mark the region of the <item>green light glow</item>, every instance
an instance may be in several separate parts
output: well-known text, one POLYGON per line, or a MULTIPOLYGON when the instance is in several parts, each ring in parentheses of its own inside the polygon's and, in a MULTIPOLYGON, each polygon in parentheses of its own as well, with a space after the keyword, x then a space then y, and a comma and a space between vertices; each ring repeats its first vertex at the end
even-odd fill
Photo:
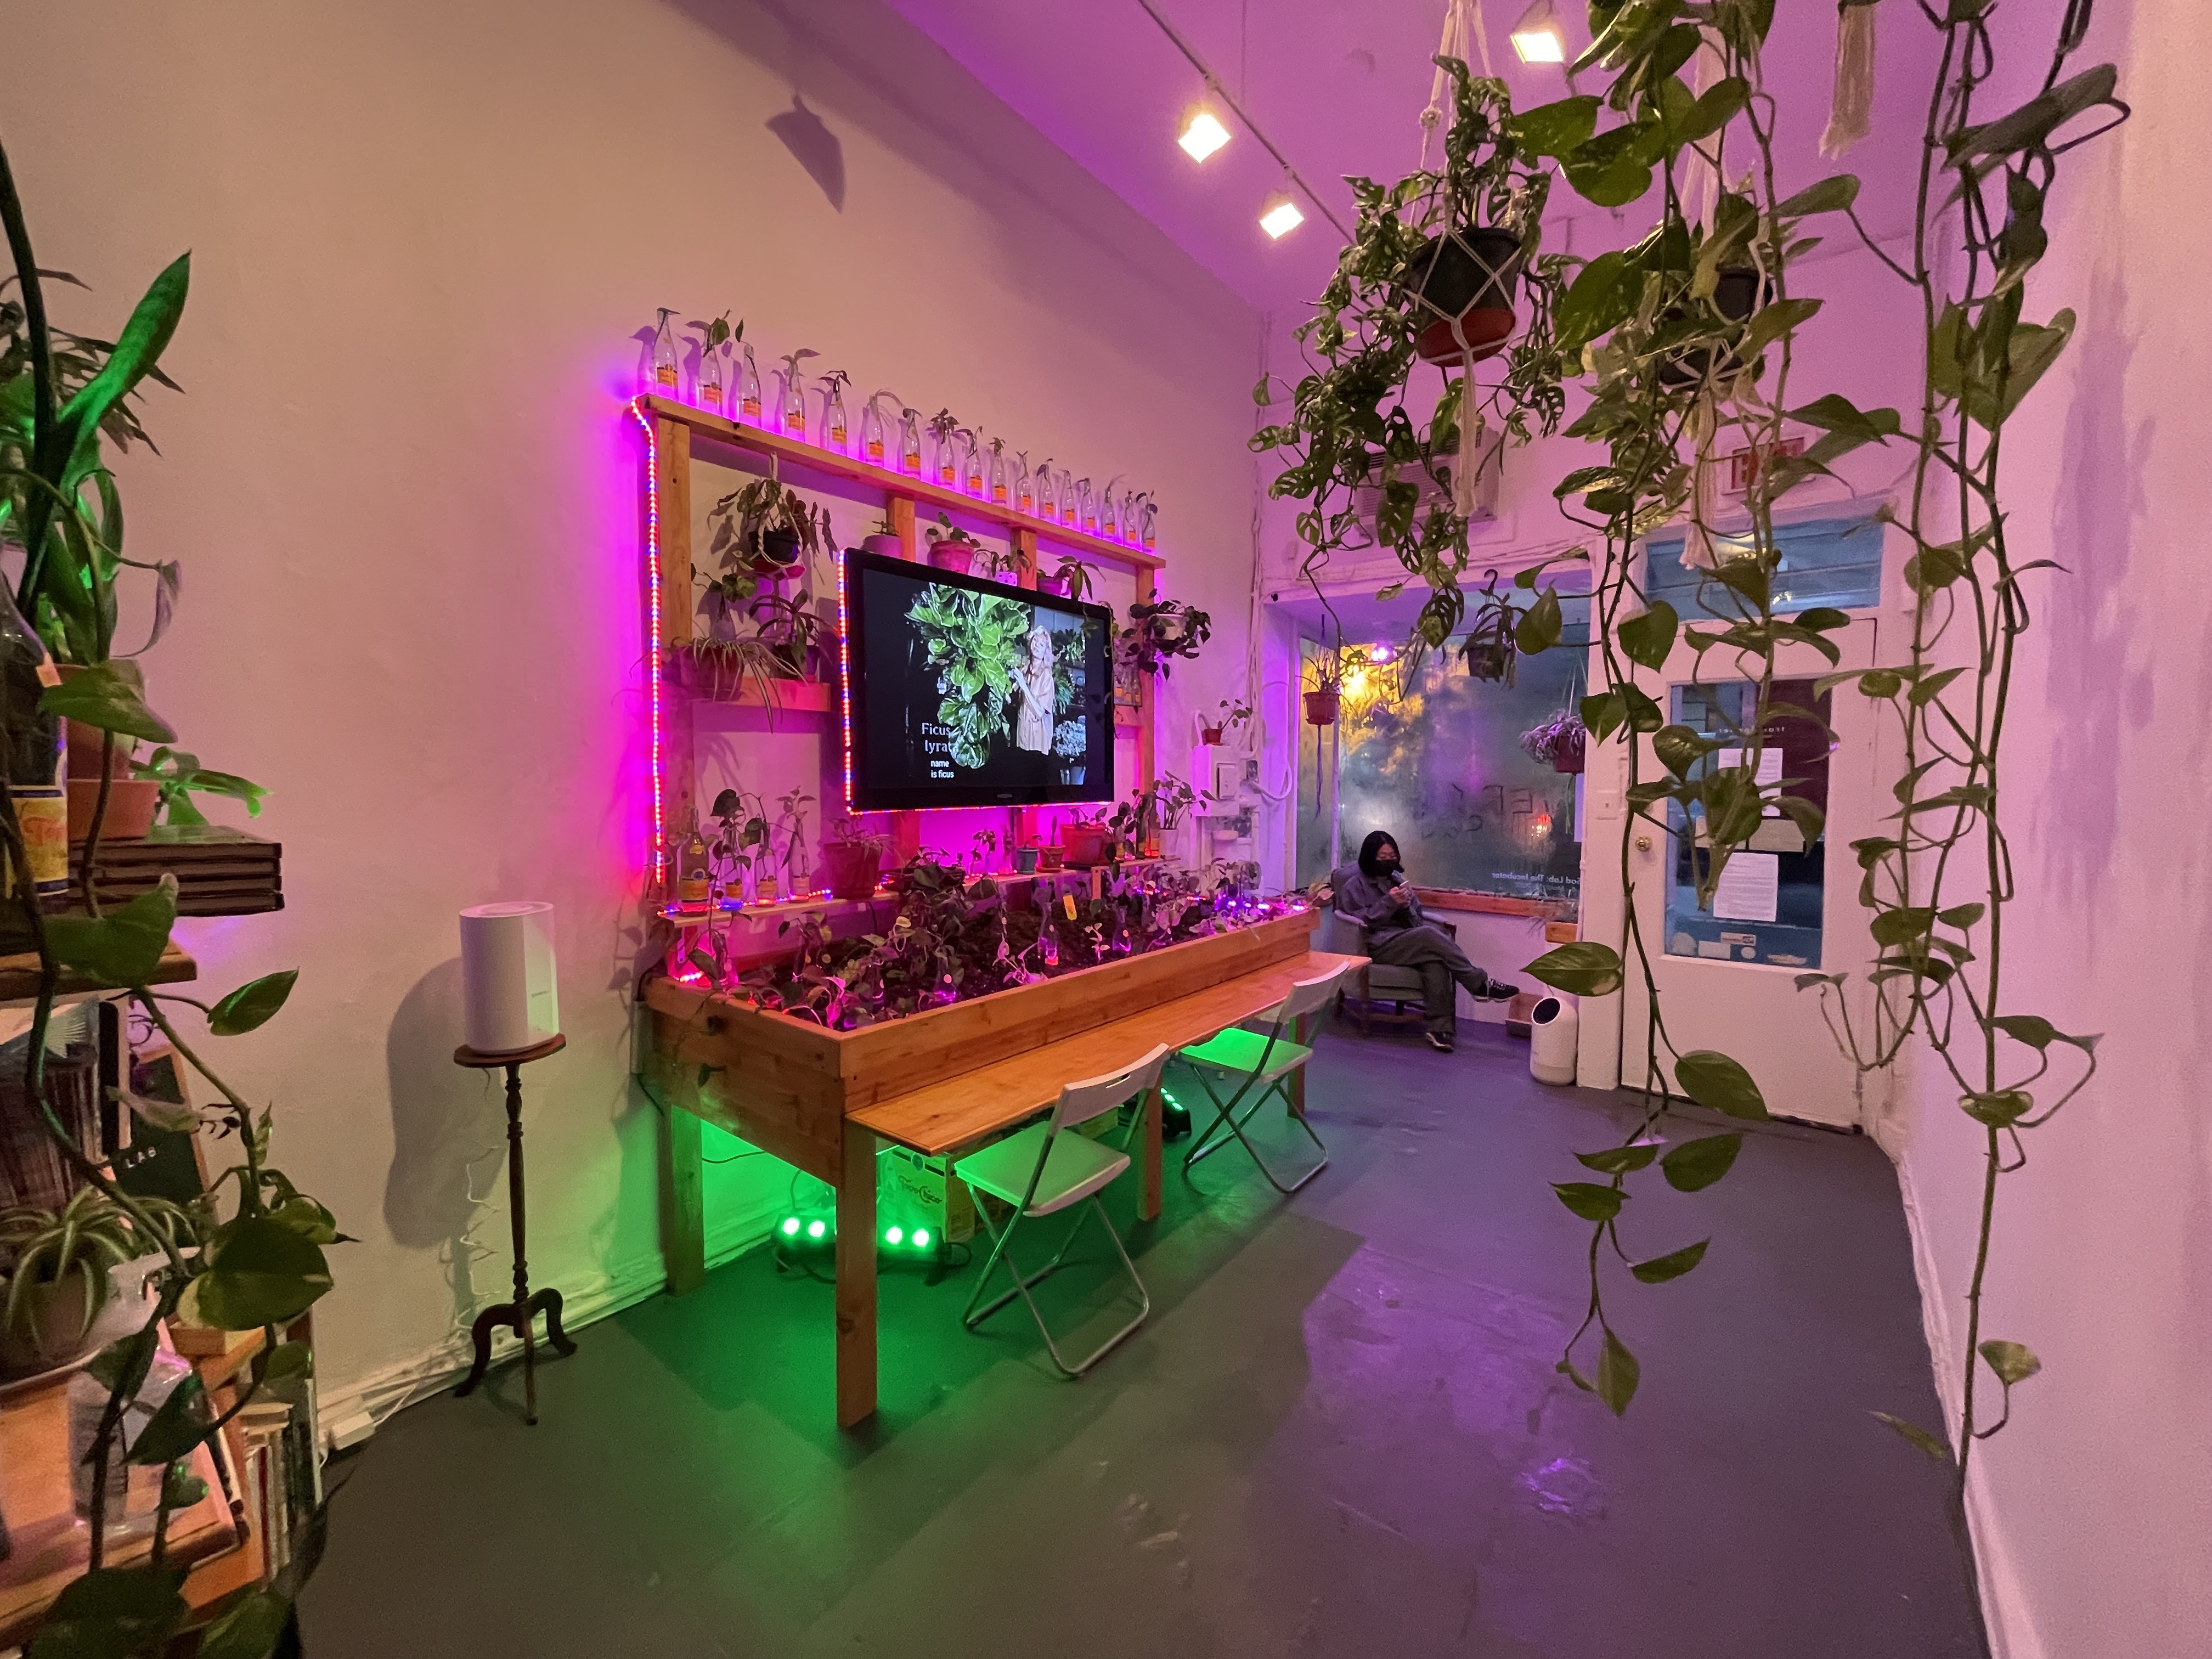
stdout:
POLYGON ((894 1246, 897 1245, 902 1242, 904 1236, 903 1229, 895 1225, 887 1230, 884 1236, 887 1243, 894 1246))
POLYGON ((930 1235, 927 1229, 918 1229, 914 1232, 912 1242, 916 1248, 927 1248, 930 1241, 930 1235))
POLYGON ((819 1239, 824 1236, 827 1230, 825 1222, 817 1219, 808 1224, 806 1231, 810 1238, 819 1239))
POLYGON ((787 1217, 781 1224, 781 1231, 787 1236, 796 1236, 800 1230, 801 1224, 798 1217, 787 1217))

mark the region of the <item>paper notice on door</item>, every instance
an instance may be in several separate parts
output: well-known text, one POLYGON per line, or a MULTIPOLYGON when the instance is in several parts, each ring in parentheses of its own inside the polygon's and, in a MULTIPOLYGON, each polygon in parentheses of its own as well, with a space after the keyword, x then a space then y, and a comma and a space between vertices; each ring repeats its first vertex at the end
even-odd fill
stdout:
POLYGON ((1778 920, 1779 860, 1778 854, 1738 852, 1729 858, 1723 870, 1715 891, 1712 914, 1717 919, 1771 923, 1778 920))
MULTIPOLYGON (((1760 750, 1754 781, 1763 789, 1779 784, 1783 778, 1784 755, 1779 746, 1771 745, 1760 750)), ((1717 769, 1726 769, 1738 768, 1745 764, 1741 747, 1724 747, 1714 751, 1717 769)), ((1765 808, 1764 816, 1772 817, 1780 816, 1778 808, 1770 804, 1765 808)))

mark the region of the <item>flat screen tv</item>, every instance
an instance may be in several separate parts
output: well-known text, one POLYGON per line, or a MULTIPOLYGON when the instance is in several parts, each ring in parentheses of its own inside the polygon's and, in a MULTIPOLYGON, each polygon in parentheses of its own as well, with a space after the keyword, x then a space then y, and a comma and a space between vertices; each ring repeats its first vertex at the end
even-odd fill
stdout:
POLYGON ((842 599, 849 656, 845 697, 850 809, 860 811, 1108 801, 1114 798, 1113 688, 1109 610, 882 555, 846 554, 842 599))

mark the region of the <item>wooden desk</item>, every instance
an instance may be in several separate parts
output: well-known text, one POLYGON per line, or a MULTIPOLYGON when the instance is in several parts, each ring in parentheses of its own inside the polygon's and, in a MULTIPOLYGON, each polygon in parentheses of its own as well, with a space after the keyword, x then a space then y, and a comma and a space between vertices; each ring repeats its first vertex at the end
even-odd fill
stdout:
MULTIPOLYGON (((837 1418, 841 1426, 852 1426, 874 1413, 877 1401, 876 1151, 878 1136, 933 1156, 953 1152, 1048 1108, 1061 1085, 1132 1063, 1157 1044, 1186 1047, 1276 1005, 1293 983, 1364 959, 1302 949, 1310 916, 1293 932, 1299 948, 1151 1006, 995 1058, 980 1043, 975 1065, 950 1075, 922 1076, 904 1093, 857 1093, 842 1115, 842 1155, 828 1179, 836 1190, 836 1302, 837 1418)), ((664 1047, 650 1076, 657 1094, 684 1111, 670 1113, 672 1164, 669 1174, 672 1289, 677 1288, 675 1249, 689 1247, 703 1228, 696 1181, 678 1160, 683 1133, 696 1146, 697 1121, 681 1130, 682 1117, 727 1122, 726 1105, 705 1093, 698 1065, 715 1064, 695 1046, 664 1047)), ((1146 1104, 1139 1213, 1149 1218, 1160 1212, 1161 1103, 1157 1091, 1146 1104)), ((682 1006, 673 996, 648 993, 647 1001, 665 1018, 682 1006)))

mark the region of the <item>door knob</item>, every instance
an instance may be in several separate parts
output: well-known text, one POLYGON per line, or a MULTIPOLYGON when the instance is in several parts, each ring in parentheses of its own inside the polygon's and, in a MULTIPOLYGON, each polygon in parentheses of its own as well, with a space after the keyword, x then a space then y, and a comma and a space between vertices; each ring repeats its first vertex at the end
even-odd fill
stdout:
POLYGON ((1652 837, 1648 835, 1640 835, 1636 837, 1634 844, 1637 850, 1648 853, 1652 848, 1652 837))

